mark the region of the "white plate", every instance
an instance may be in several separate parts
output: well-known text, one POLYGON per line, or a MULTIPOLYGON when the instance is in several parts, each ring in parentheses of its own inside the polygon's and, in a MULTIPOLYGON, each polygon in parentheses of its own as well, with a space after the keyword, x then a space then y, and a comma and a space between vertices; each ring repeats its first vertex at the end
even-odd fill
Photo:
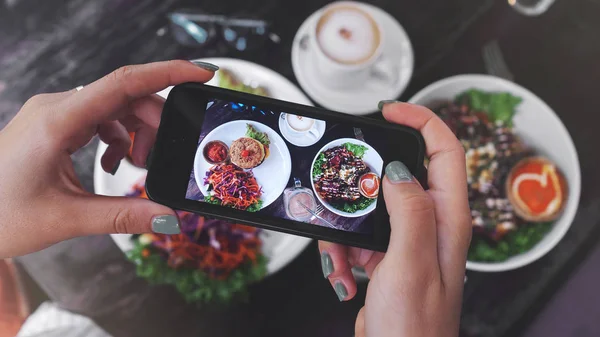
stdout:
MULTIPOLYGON (((207 58, 200 61, 212 63, 231 71, 243 81, 254 81, 266 87, 269 91, 270 97, 307 105, 312 105, 309 99, 303 94, 301 90, 283 76, 267 68, 248 61, 226 58, 207 58)), ((132 186, 144 178, 146 171, 132 165, 124 159, 117 173, 113 176, 104 172, 100 164, 100 159, 106 148, 106 144, 99 142, 95 160, 94 179, 94 189, 97 194, 113 196, 122 196, 132 191, 132 186)), ((268 275, 274 274, 288 264, 303 251, 312 239, 282 233, 263 230, 260 235, 263 243, 262 252, 269 260, 267 265, 268 275)), ((128 234, 113 234, 111 236, 119 248, 124 252, 131 250, 133 245, 128 234)), ((167 88, 159 93, 161 97, 166 98, 171 88, 167 88)), ((218 85, 216 76, 207 85, 218 85)))
MULTIPOLYGON (((222 68, 230 71, 244 83, 256 83, 266 87, 271 98, 312 106, 313 105, 309 98, 294 84, 282 75, 268 68, 258 64, 244 60, 228 58, 204 58, 197 60, 214 64, 222 68)), ((218 70, 215 77, 205 84, 218 86, 218 70)), ((172 86, 158 93, 161 97, 166 97, 172 88, 172 86)))
POLYGON ((496 77, 485 75, 460 75, 441 80, 430 85, 418 92, 409 102, 416 104, 428 106, 437 102, 452 100, 458 94, 466 90, 474 88, 486 91, 507 92, 522 98, 522 102, 517 108, 517 112, 513 120, 516 133, 522 138, 524 142, 554 162, 558 166, 565 176, 569 186, 569 198, 566 206, 560 218, 556 220, 552 229, 539 243, 530 250, 522 254, 514 256, 503 262, 489 263, 467 261, 466 269, 488 272, 496 272, 514 269, 530 264, 548 253, 563 237, 571 225, 578 208, 581 186, 581 178, 580 167, 577 152, 573 142, 567 130, 553 110, 532 92, 514 83, 496 77))
POLYGON ((347 143, 362 145, 368 148, 367 150, 362 158, 367 166, 380 177, 382 177, 383 160, 377 151, 370 145, 360 140, 349 138, 340 138, 329 143, 322 147, 317 153, 311 165, 311 185, 315 194, 320 202, 330 211, 338 215, 351 218, 358 217, 368 214, 373 211, 376 207, 377 202, 372 203, 370 206, 363 210, 360 210, 354 213, 350 213, 339 210, 333 207, 326 201, 321 198, 314 185, 312 174, 312 169, 314 166, 316 160, 320 153, 328 149, 347 143))
POLYGON ((194 162, 194 174, 196 182, 200 190, 203 195, 208 195, 207 185, 203 184, 206 173, 213 165, 206 161, 203 154, 203 150, 207 143, 211 141, 218 140, 224 142, 229 148, 235 140, 245 136, 248 123, 251 125, 259 132, 266 132, 270 141, 269 150, 270 154, 260 165, 252 169, 257 182, 262 187, 262 196, 261 194, 262 205, 261 209, 268 206, 273 202, 281 195, 288 184, 291 173, 291 158, 290 153, 284 141, 279 134, 269 127, 261 123, 249 120, 237 120, 220 125, 207 134, 198 147, 194 162))
POLYGON ((316 143, 321 139, 325 132, 326 128, 326 122, 321 120, 315 120, 315 127, 319 134, 318 138, 314 138, 302 136, 295 135, 290 132, 284 118, 281 118, 283 112, 280 116, 278 125, 281 133, 286 140, 292 144, 301 147, 307 147, 312 145, 316 143))
MULTIPOLYGON (((301 87, 307 92, 309 96, 322 106, 332 110, 357 115, 362 115, 375 112, 379 101, 384 100, 394 99, 400 96, 406 88, 412 76, 414 65, 414 58, 412 46, 407 33, 394 17, 378 7, 369 4, 357 2, 350 2, 369 13, 381 26, 384 32, 385 49, 383 51, 383 56, 396 61, 398 72, 398 79, 395 85, 384 88, 379 84, 368 81, 352 89, 336 90, 325 85, 319 79, 319 75, 314 64, 313 55, 310 50, 301 48, 301 40, 310 35, 309 30, 319 18, 322 9, 317 11, 307 18, 296 33, 292 47, 292 64, 295 75, 301 87)), ((310 48, 310 44, 305 44, 306 48, 310 48)))

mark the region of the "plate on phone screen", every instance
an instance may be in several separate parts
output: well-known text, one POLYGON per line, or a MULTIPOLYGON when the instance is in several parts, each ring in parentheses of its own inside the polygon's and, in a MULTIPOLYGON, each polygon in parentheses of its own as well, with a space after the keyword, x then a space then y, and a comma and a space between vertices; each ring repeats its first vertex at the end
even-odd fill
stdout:
POLYGON ((251 125, 259 132, 265 132, 270 140, 269 149, 269 155, 257 166, 251 170, 257 182, 261 187, 262 192, 261 197, 262 203, 261 208, 267 207, 279 197, 287 186, 290 178, 292 165, 290 152, 281 136, 271 128, 261 123, 248 120, 237 120, 222 124, 211 131, 205 136, 198 147, 195 157, 194 164, 194 172, 196 183, 204 196, 208 195, 207 185, 204 182, 207 173, 213 165, 206 160, 203 154, 203 151, 207 143, 213 141, 222 141, 229 147, 233 142, 246 134, 247 125, 251 125))
MULTIPOLYGON (((341 138, 330 142, 321 148, 317 153, 311 165, 311 186, 320 203, 330 211, 338 215, 351 218, 364 216, 376 209, 376 201, 372 201, 368 206, 364 206, 351 212, 346 211, 341 207, 336 207, 329 202, 323 199, 320 192, 316 188, 314 171, 315 165, 319 157, 328 150, 346 146, 347 144, 351 144, 354 146, 359 146, 363 148, 364 153, 355 159, 364 163, 370 172, 374 172, 378 177, 382 177, 383 160, 380 154, 370 145, 365 142, 356 139, 348 138, 341 138)), ((353 202, 348 201, 349 204, 360 202, 361 199, 353 202)))
MULTIPOLYGON (((212 63, 232 73, 245 83, 257 83, 266 88, 272 98, 308 105, 312 105, 309 99, 292 83, 281 75, 268 68, 247 61, 225 58, 207 58, 200 61, 212 63)), ((103 142, 99 142, 94 165, 94 189, 97 194, 113 196, 123 196, 131 192, 134 185, 143 180, 146 174, 146 170, 134 166, 127 160, 122 161, 118 171, 114 176, 104 172, 100 164, 100 159, 107 147, 103 142)), ((266 230, 262 230, 260 236, 263 243, 262 249, 263 253, 268 259, 267 270, 269 275, 276 272, 288 264, 305 249, 312 239, 266 230)), ((130 234, 113 234, 111 236, 119 248, 124 252, 131 250, 134 246, 130 234)), ((218 71, 214 78, 206 84, 218 86, 218 71)), ((168 88, 158 93, 161 97, 166 98, 171 88, 168 88)))

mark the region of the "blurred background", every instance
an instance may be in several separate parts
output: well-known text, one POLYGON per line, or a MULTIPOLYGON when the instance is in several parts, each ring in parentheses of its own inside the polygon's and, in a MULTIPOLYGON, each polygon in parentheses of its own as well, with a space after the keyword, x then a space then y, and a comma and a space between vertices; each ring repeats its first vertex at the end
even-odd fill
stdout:
MULTIPOLYGON (((380 0, 344 4, 378 25, 371 27, 361 26, 360 19, 349 28, 350 34, 367 31, 381 40, 366 49, 331 49, 337 37, 326 33, 318 24, 339 24, 334 14, 343 16, 343 8, 324 0, 293 1, 79 0, 0 0, 0 128, 6 125, 29 97, 39 93, 64 91, 87 84, 124 65, 171 59, 208 59, 222 68, 210 84, 324 107, 346 113, 381 118, 375 107, 380 99, 396 99, 429 105, 444 116, 450 125, 464 116, 451 113, 456 105, 494 115, 496 106, 513 101, 502 129, 557 165, 569 185, 564 210, 550 221, 526 223, 511 211, 504 215, 515 221, 497 221, 505 210, 499 205, 510 197, 499 191, 489 206, 472 214, 476 240, 470 251, 460 336, 600 336, 600 293, 596 290, 600 280, 600 194, 597 115, 591 99, 596 93, 600 76, 599 0, 429 0, 380 0), (331 80, 340 76, 359 79, 346 86, 331 80), (367 55, 350 67, 343 60, 356 56, 355 52, 367 55), (476 108, 475 96, 492 100, 476 108), (335 74, 326 74, 323 70, 337 69, 335 74), (453 76, 479 73, 486 76, 453 76)), ((340 303, 330 285, 322 276, 316 241, 262 236, 265 261, 280 261, 257 270, 251 277, 242 273, 237 280, 199 281, 168 268, 161 259, 151 266, 144 241, 138 237, 97 236, 71 240, 37 253, 0 262, 0 336, 33 336, 62 327, 91 336, 352 336, 357 312, 363 306, 367 281, 358 269, 359 291, 354 300, 340 303), (272 245, 288 251, 284 258, 273 254, 272 245), (224 294, 225 303, 214 303, 214 296, 205 294, 224 294)), ((133 187, 142 180, 145 172, 127 168, 114 177, 94 172, 98 140, 72 156, 85 188, 104 194, 141 196, 133 187)), ((501 144, 492 140, 496 149, 517 144, 516 140, 501 144)), ((474 206, 480 194, 471 195, 474 206)))

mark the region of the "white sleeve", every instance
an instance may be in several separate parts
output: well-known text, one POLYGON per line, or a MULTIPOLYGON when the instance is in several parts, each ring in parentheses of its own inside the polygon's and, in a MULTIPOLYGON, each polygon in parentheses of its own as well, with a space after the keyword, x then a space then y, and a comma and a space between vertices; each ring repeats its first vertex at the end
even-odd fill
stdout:
POLYGON ((70 312, 60 308, 55 303, 49 302, 45 302, 26 320, 16 337, 109 337, 111 336, 97 326, 93 321, 86 317, 76 314, 70 312))

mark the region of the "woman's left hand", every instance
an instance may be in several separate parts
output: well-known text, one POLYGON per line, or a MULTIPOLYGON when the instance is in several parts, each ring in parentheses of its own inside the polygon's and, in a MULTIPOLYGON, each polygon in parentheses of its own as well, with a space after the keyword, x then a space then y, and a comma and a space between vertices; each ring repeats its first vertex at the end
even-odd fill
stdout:
POLYGON ((63 240, 79 236, 109 233, 139 233, 155 231, 173 234, 179 230, 177 215, 169 208, 140 198, 108 197, 95 195, 84 190, 74 171, 71 155, 90 141, 96 134, 109 145, 102 157, 102 167, 106 172, 114 174, 121 160, 127 153, 131 144, 128 132, 136 132, 132 157, 135 165, 143 167, 150 149, 154 142, 164 101, 154 93, 171 86, 186 82, 205 82, 211 79, 217 67, 207 64, 196 65, 187 61, 167 61, 156 63, 123 67, 78 91, 37 95, 27 101, 15 118, 0 132, 0 225, 0 259, 36 251, 63 240))

